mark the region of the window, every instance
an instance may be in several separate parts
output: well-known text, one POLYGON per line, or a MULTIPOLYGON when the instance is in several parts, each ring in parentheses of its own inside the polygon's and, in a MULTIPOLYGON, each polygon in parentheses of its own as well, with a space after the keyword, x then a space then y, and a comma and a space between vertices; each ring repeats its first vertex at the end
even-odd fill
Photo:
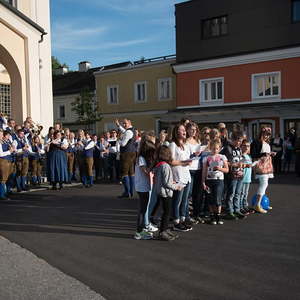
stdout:
POLYGON ((280 97, 280 72, 272 72, 274 73, 254 74, 252 76, 252 98, 272 98, 276 97, 276 98, 280 97))
POLYGON ((158 99, 161 100, 167 100, 172 98, 172 85, 171 87, 172 79, 170 78, 163 78, 158 80, 158 99))
POLYGON ((226 35, 228 32, 228 17, 226 16, 223 16, 219 17, 208 19, 202 21, 202 35, 203 39, 205 39, 222 36, 226 35))
POLYGON ((116 85, 111 85, 113 86, 108 86, 107 89, 107 99, 109 100, 107 100, 109 104, 118 104, 119 100, 119 87, 116 85))
POLYGON ((9 116, 11 115, 11 89, 9 84, 0 84, 0 112, 1 112, 6 115, 9 116))
POLYGON ((293 0, 292 3, 292 22, 300 22, 300 0, 293 0))
POLYGON ((65 105, 60 105, 59 108, 59 119, 64 119, 65 117, 65 105))
POLYGON ((17 0, 4 0, 7 2, 11 5, 15 7, 17 7, 17 0))
POLYGON ((214 102, 212 103, 219 102, 223 102, 224 86, 224 78, 214 78, 210 79, 200 80, 200 102, 205 103, 209 103, 214 102))
POLYGON ((140 82, 136 82, 134 85, 135 102, 140 103, 146 102, 147 100, 147 88, 146 81, 142 81, 140 82))

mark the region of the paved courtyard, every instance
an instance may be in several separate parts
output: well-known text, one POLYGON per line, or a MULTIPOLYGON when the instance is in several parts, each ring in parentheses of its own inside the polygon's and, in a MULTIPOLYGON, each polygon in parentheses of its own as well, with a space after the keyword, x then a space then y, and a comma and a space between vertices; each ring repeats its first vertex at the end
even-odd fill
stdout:
MULTIPOLYGON (((135 241, 132 237, 135 229, 137 200, 117 199, 121 189, 120 185, 99 184, 90 189, 79 187, 69 188, 62 191, 44 191, 15 195, 11 201, 0 202, 0 235, 30 251, 53 267, 66 274, 69 279, 73 278, 107 299, 260 299, 300 299, 300 179, 290 175, 282 175, 272 181, 269 190, 269 196, 272 202, 273 211, 266 215, 252 215, 244 220, 225 222, 224 226, 196 225, 193 231, 180 234, 180 239, 173 242, 151 241, 135 241)), ((17 291, 20 287, 20 280, 6 280, 5 287, 0 285, 0 299, 4 299, 3 289, 13 288, 17 291)), ((48 293, 43 299, 60 299, 53 294, 48 293)), ((17 260, 15 267, 22 263, 22 260, 17 260)), ((71 295, 63 299, 73 299, 71 295)), ((29 299, 16 297, 10 299, 29 299)))

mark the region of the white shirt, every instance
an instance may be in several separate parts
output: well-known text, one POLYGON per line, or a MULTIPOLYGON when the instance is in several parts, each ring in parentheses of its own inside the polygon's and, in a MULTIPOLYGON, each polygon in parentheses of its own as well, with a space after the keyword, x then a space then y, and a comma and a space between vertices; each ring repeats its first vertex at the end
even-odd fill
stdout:
POLYGON ((138 192, 147 192, 151 191, 150 175, 145 174, 142 170, 141 167, 146 167, 146 161, 143 156, 139 156, 136 163, 135 168, 135 190, 138 192))
POLYGON ((207 175, 206 179, 210 180, 213 179, 217 179, 224 180, 224 173, 220 171, 216 170, 215 172, 214 167, 224 167, 224 162, 228 160, 227 159, 225 155, 218 154, 216 155, 210 155, 204 158, 203 161, 203 165, 206 165, 207 169, 207 175))
POLYGON ((131 128, 134 129, 131 127, 126 130, 127 129, 125 129, 121 126, 119 126, 120 131, 123 133, 123 134, 119 141, 121 147, 122 145, 122 147, 126 146, 126 145, 130 139, 132 139, 134 135, 133 132, 133 130, 127 130, 131 128))
MULTIPOLYGON (((189 160, 190 158, 191 153, 190 148, 187 144, 184 145, 184 149, 182 149, 175 144, 175 142, 171 142, 173 143, 170 143, 169 148, 171 151, 172 155, 172 159, 175 160, 180 161, 189 160)), ((173 176, 174 180, 178 183, 186 184, 190 182, 191 182, 191 178, 189 170, 189 166, 173 166, 172 168, 173 176)))
MULTIPOLYGON (((193 157, 193 159, 192 163, 189 167, 190 170, 198 170, 199 168, 199 161, 200 157, 198 155, 197 157, 193 157)), ((186 143, 189 145, 191 154, 195 153, 196 152, 201 152, 201 144, 196 144, 186 143)))

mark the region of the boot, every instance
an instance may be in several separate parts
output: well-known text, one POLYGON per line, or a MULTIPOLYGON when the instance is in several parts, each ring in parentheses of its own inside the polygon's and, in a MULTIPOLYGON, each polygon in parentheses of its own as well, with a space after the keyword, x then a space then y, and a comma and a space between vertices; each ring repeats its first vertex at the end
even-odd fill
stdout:
POLYGON ((0 200, 7 200, 7 197, 5 195, 5 185, 6 184, 2 183, 0 185, 0 200))
POLYGON ((22 176, 21 179, 21 186, 22 190, 26 191, 29 190, 28 186, 26 185, 27 177, 28 176, 22 176))
POLYGON ((124 191, 122 195, 118 197, 121 198, 127 198, 129 197, 130 185, 129 176, 125 176, 122 178, 122 182, 124 189, 124 191))
POLYGON ((129 184, 130 188, 129 191, 130 197, 133 197, 135 188, 135 176, 129 176, 129 184))
POLYGON ((17 192, 21 192, 22 191, 21 178, 20 176, 17 176, 16 179, 17 192))
POLYGON ((82 182, 85 187, 87 187, 87 178, 84 174, 82 177, 82 182))
POLYGON ((32 176, 32 185, 36 185, 37 183, 37 176, 32 176))
POLYGON ((89 185, 90 187, 93 186, 93 176, 89 176, 89 185))

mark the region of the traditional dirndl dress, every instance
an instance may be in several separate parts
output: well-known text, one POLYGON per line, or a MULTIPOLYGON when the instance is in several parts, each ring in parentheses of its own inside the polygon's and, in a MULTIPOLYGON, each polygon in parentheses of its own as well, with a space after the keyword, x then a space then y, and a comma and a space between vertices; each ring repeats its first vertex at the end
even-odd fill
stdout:
POLYGON ((52 183, 59 182, 66 182, 68 181, 67 160, 66 152, 65 151, 61 149, 60 145, 52 144, 51 143, 47 158, 48 159, 47 168, 47 175, 48 181, 52 183))

